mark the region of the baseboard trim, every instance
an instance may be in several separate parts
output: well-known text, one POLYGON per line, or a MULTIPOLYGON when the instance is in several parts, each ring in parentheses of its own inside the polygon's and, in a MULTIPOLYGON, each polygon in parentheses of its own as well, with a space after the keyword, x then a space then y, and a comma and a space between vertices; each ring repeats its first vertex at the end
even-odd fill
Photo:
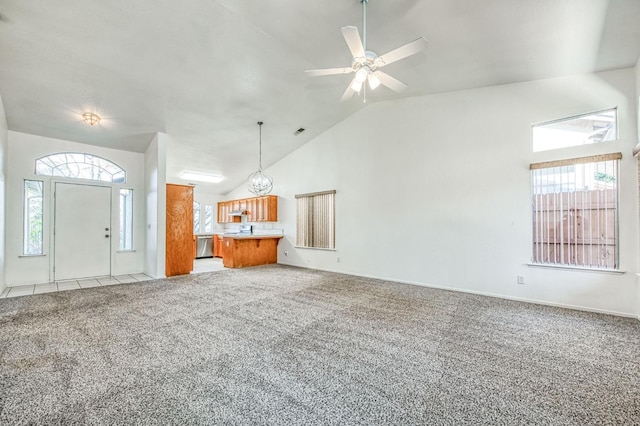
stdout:
POLYGON ((412 285, 442 290, 478 295, 541 305, 597 313, 637 319, 640 321, 640 315, 628 313, 568 304, 525 298, 488 292, 478 291, 455 287, 449 287, 413 281, 362 274, 350 272, 339 271, 330 269, 306 267, 285 263, 278 263, 283 265, 305 269, 309 269, 360 277, 412 285))

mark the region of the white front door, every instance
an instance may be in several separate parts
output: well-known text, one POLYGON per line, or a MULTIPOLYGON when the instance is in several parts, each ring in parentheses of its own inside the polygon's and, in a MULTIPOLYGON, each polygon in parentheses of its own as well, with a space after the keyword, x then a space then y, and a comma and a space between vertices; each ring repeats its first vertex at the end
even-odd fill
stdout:
POLYGON ((70 279, 100 276, 107 276, 111 274, 111 188, 107 187, 61 183, 55 183, 54 265, 54 276, 56 281, 70 279))

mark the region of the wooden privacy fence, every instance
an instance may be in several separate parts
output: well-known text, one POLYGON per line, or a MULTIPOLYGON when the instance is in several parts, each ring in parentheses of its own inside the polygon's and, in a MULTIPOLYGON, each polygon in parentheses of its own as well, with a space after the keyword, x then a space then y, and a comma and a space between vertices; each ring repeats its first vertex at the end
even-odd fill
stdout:
POLYGON ((616 221, 617 213, 617 189, 607 189, 533 195, 533 263, 602 268, 612 269, 617 267, 616 241, 617 237, 616 221))

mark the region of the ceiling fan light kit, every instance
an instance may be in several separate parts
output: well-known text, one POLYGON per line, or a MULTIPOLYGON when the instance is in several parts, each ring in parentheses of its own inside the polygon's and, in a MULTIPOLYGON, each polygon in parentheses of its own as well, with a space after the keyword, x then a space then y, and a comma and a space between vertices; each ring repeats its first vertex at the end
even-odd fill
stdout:
POLYGON ((363 13, 363 35, 362 40, 357 28, 352 26, 343 27, 341 31, 353 57, 350 67, 310 70, 304 71, 310 76, 320 76, 355 73, 354 77, 340 100, 345 101, 351 98, 354 93, 360 93, 364 86, 364 82, 368 81, 369 88, 374 91, 380 84, 396 92, 401 92, 407 88, 406 84, 379 70, 382 67, 418 53, 426 48, 428 43, 424 37, 419 38, 387 53, 379 56, 375 52, 367 50, 366 39, 366 6, 369 0, 359 0, 362 5, 363 13))
POLYGON ((262 121, 256 122, 259 126, 260 131, 259 142, 259 167, 257 171, 248 176, 248 191, 258 196, 266 195, 272 191, 273 187, 273 179, 267 175, 263 173, 262 169, 261 158, 261 131, 263 123, 262 121))

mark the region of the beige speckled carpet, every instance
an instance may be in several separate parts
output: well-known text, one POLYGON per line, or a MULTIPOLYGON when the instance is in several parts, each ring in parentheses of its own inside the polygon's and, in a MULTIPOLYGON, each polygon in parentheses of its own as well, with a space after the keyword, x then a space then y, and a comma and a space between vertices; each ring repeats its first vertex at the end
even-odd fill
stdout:
POLYGON ((640 322, 636 320, 561 309, 277 265, 272 265, 139 283, 0 300, 0 424, 306 424, 551 425, 640 424, 640 322))

